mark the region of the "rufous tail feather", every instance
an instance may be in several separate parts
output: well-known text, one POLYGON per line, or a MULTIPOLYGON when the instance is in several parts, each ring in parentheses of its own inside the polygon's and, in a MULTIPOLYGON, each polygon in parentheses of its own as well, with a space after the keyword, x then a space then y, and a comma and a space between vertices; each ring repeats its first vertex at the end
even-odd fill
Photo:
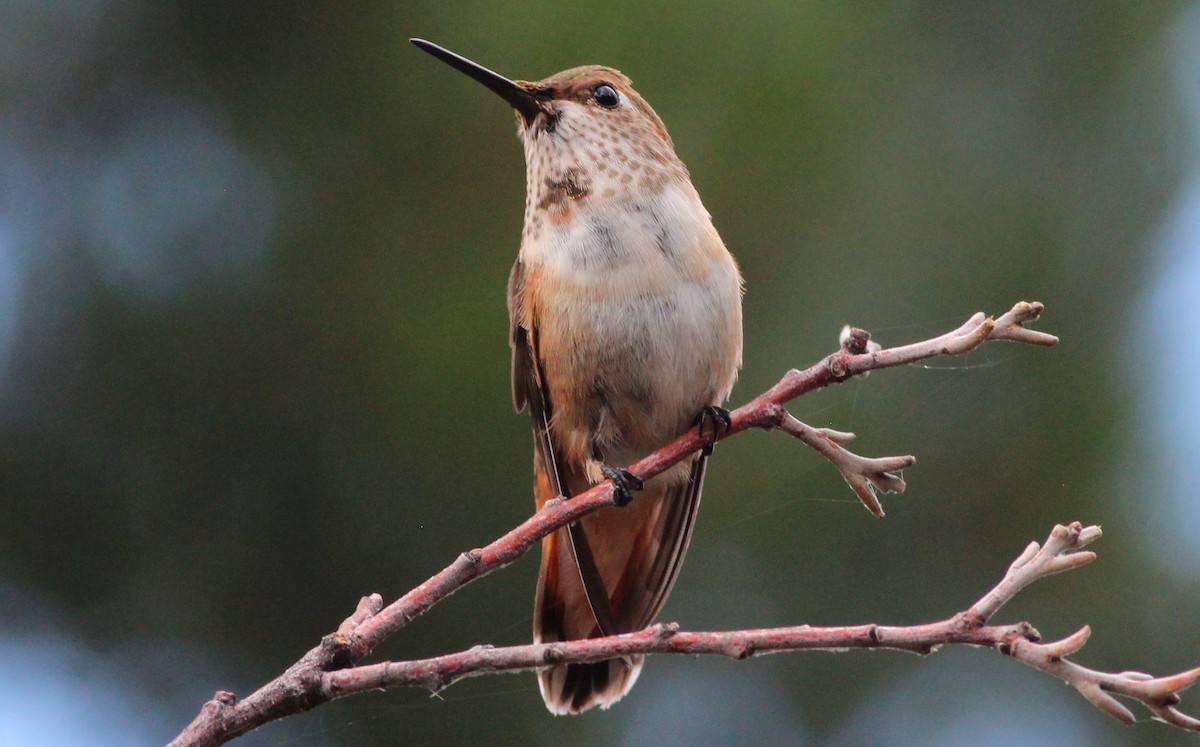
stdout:
MULTIPOLYGON (((697 455, 688 481, 673 485, 647 484, 627 507, 607 507, 581 520, 619 633, 640 630, 654 621, 672 587, 689 541, 699 500, 705 458, 697 455)), ((602 636, 577 565, 567 529, 561 529, 543 539, 541 570, 535 603, 534 641, 541 643, 592 638, 602 636)), ((642 668, 644 656, 630 656, 593 663, 555 665, 539 672, 539 686, 548 709, 556 714, 575 714, 596 706, 608 708, 632 688, 642 668)), ((539 507, 555 495, 550 478, 535 457, 535 496, 539 507)))

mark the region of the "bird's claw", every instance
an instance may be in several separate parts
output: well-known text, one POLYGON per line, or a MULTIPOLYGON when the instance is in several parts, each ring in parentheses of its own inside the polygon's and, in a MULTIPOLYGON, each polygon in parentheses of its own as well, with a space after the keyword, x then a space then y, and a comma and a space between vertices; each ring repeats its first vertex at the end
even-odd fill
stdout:
POLYGON ((614 504, 619 507, 627 506, 633 499, 632 491, 638 491, 644 488, 643 480, 635 475, 627 469, 604 466, 602 470, 603 475, 613 481, 613 490, 614 504))
POLYGON ((722 407, 712 405, 703 407, 697 417, 698 431, 701 438, 705 438, 707 430, 708 439, 702 451, 705 456, 711 455, 717 440, 731 429, 732 423, 730 411, 722 407))

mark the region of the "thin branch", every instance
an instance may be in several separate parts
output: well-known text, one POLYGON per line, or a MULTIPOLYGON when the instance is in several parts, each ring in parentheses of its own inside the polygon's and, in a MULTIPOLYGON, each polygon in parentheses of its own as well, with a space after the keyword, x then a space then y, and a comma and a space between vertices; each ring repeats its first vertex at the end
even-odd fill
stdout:
MULTIPOLYGON (((843 348, 805 370, 791 370, 766 392, 730 413, 730 423, 717 437, 721 440, 751 428, 771 429, 782 425, 788 416, 782 405, 801 395, 872 370, 904 365, 929 358, 966 353, 990 339, 1015 340, 1022 335, 1014 330, 1038 319, 1044 307, 1037 302, 1019 302, 997 322, 979 312, 958 328, 934 339, 895 348, 871 350, 867 333, 857 329, 843 344, 843 348)), ((560 499, 548 501, 540 511, 507 534, 483 548, 463 553, 454 563, 408 593, 360 626, 354 639, 352 655, 356 661, 430 607, 477 578, 512 563, 546 535, 598 509, 613 504, 612 482, 607 480, 565 501, 560 499)), ((712 439, 696 427, 627 468, 646 481, 695 453, 712 439)), ((1049 346, 1058 341, 1055 336, 1026 330, 1037 337, 1023 342, 1049 346)))
POLYGON ((681 631, 676 623, 659 623, 633 633, 592 639, 502 647, 480 646, 458 653, 421 660, 377 663, 325 674, 326 692, 332 699, 366 691, 401 686, 415 686, 437 692, 462 679, 479 675, 537 670, 556 664, 600 661, 621 656, 655 654, 716 655, 739 659, 767 653, 807 650, 843 650, 853 648, 885 648, 925 654, 944 644, 955 643, 985 646, 1008 644, 1029 634, 1020 624, 966 629, 953 619, 927 625, 899 627, 870 625, 822 627, 800 626, 738 631, 681 631))
POLYGON ((331 699, 383 688, 411 685, 437 692, 464 678, 498 673, 538 670, 555 664, 593 662, 620 656, 655 654, 718 655, 738 659, 766 653, 807 650, 890 649, 929 654, 944 645, 954 644, 990 647, 1070 684, 1098 708, 1126 723, 1134 723, 1134 715, 1109 693, 1125 696, 1144 705, 1156 718, 1182 728, 1200 731, 1200 721, 1177 710, 1181 693, 1200 679, 1200 667, 1158 679, 1138 672, 1108 673, 1086 668, 1066 659, 1080 650, 1090 634, 1088 626, 1060 641, 1041 643, 1039 633, 1027 622, 1005 625, 986 625, 992 613, 1031 583, 1046 576, 1079 567, 1096 558, 1094 552, 1078 550, 1102 535, 1099 527, 1075 524, 1056 526, 1042 548, 1034 541, 1010 567, 1004 579, 967 610, 936 623, 899 627, 872 625, 824 627, 802 626, 753 630, 706 632, 681 631, 677 624, 658 624, 634 633, 586 640, 502 647, 478 646, 462 652, 421 660, 379 663, 327 673, 323 678, 323 695, 331 699))
POLYGON ((1107 673, 1087 668, 1065 658, 1079 650, 1091 635, 1090 626, 1085 626, 1074 634, 1057 642, 1046 644, 1018 639, 1007 653, 1018 660, 1055 677, 1072 686, 1098 708, 1126 724, 1132 724, 1136 720, 1132 712, 1109 693, 1114 693, 1141 703, 1160 721, 1188 730, 1200 731, 1200 719, 1185 714, 1174 707, 1181 702, 1180 693, 1192 686, 1200 677, 1200 667, 1160 678, 1138 672, 1107 673))
POLYGON ((1079 550, 1102 535, 1101 527, 1093 526, 1082 528, 1075 523, 1068 527, 1058 525, 1042 547, 1036 542, 1031 542, 1022 553, 1010 566, 1003 580, 967 611, 969 615, 980 624, 985 623, 1008 601, 1027 585, 1042 577, 1071 569, 1090 562, 1096 557, 1094 552, 1079 550))
POLYGON ((854 439, 855 434, 822 428, 813 428, 786 412, 778 428, 795 437, 818 452, 835 466, 866 507, 877 517, 884 517, 884 512, 877 495, 877 491, 888 493, 903 493, 907 484, 897 472, 916 463, 916 458, 912 455, 876 458, 866 458, 849 451, 842 446, 854 439))
MULTIPOLYGON (((558 498, 547 502, 536 514, 488 546, 463 553, 451 564, 391 604, 372 614, 380 602, 376 594, 361 600, 358 610, 285 672, 240 702, 228 691, 219 691, 171 745, 218 745, 274 719, 311 708, 330 699, 321 679, 325 673, 353 666, 382 642, 433 606, 473 580, 513 563, 545 536, 587 514, 613 504, 612 481, 604 481, 568 500, 558 498)), ((879 349, 863 330, 853 329, 843 336, 842 348, 806 369, 789 371, 768 391, 730 413, 730 424, 716 436, 721 440, 751 428, 770 429, 786 425, 795 429, 783 404, 803 394, 877 369, 888 368, 938 356, 963 354, 992 339, 1052 346, 1058 338, 1024 328, 1037 319, 1044 307, 1040 303, 1020 302, 997 320, 977 313, 955 330, 929 340, 895 348, 879 349)), ((714 437, 693 429, 627 468, 642 479, 652 478, 706 446, 714 437)), ((871 471, 864 467, 846 468, 834 461, 844 472, 887 491, 904 485, 886 474, 899 467, 871 471)), ((869 485, 869 499, 855 487, 867 507, 878 515, 883 510, 869 485)))

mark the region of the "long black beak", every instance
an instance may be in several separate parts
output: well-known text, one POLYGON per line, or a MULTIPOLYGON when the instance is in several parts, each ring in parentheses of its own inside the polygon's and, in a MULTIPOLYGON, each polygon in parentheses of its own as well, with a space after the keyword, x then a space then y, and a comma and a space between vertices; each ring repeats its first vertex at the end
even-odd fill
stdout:
POLYGON ((526 123, 531 123, 539 113, 546 111, 543 102, 535 93, 524 86, 438 45, 422 39, 413 38, 409 40, 419 48, 467 75, 496 93, 520 113, 526 123))

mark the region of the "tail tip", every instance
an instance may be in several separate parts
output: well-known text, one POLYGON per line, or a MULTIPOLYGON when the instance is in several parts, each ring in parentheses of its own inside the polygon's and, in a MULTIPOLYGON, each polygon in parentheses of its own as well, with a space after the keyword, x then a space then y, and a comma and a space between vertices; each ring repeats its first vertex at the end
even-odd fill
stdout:
POLYGON ((582 713, 594 707, 606 710, 623 697, 633 687, 641 671, 644 657, 636 656, 602 661, 593 663, 557 665, 539 673, 538 680, 542 696, 548 710, 555 715, 572 715, 582 713))

